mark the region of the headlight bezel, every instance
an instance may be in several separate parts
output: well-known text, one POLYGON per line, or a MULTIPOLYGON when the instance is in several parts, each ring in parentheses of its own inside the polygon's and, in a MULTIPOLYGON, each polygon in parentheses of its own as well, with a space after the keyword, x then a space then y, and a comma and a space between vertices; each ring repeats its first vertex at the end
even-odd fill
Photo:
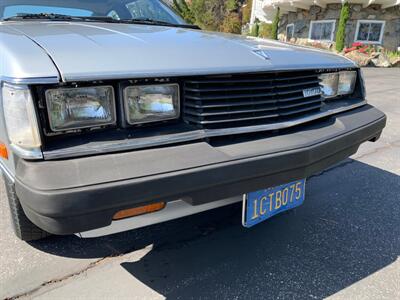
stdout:
POLYGON ((47 120, 50 131, 56 134, 63 133, 74 132, 86 129, 92 129, 110 127, 116 126, 117 122, 117 109, 115 89, 112 85, 105 85, 99 84, 101 85, 85 85, 73 87, 69 86, 65 87, 51 87, 45 90, 43 94, 44 96, 44 100, 46 108, 47 116, 47 120), (93 89, 97 88, 111 88, 110 95, 111 95, 110 104, 111 120, 107 122, 98 123, 94 123, 86 125, 77 126, 59 129, 55 128, 52 124, 52 120, 50 108, 50 101, 48 97, 48 93, 54 90, 66 90, 93 89))
POLYGON ((162 80, 156 79, 152 80, 142 79, 132 80, 78 82, 63 84, 44 85, 33 87, 32 93, 37 102, 35 106, 38 106, 38 113, 39 129, 44 137, 53 138, 64 135, 72 135, 83 134, 91 132, 100 132, 119 128, 123 130, 138 127, 147 127, 151 126, 156 127, 166 123, 173 124, 180 120, 182 112, 181 93, 181 82, 178 80, 162 80), (106 125, 94 126, 91 125, 75 127, 70 129, 62 129, 58 130, 51 125, 51 119, 49 106, 46 95, 49 90, 60 89, 93 88, 110 86, 113 90, 113 109, 116 121, 106 125), (154 121, 130 124, 126 112, 126 108, 124 94, 124 89, 128 87, 145 86, 162 86, 164 85, 171 85, 176 86, 177 96, 175 108, 179 111, 176 117, 172 117, 167 119, 154 121))
MULTIPOLYGON (((123 117, 127 125, 132 127, 145 125, 162 123, 166 122, 170 122, 175 120, 179 120, 181 116, 181 94, 180 87, 179 83, 175 82, 169 82, 167 83, 161 83, 139 84, 128 84, 121 87, 121 96, 123 104, 122 104, 124 112, 123 117), (166 86, 176 87, 176 103, 172 102, 174 110, 176 113, 174 116, 162 118, 155 120, 134 121, 132 122, 130 117, 129 100, 127 94, 127 90, 131 88, 136 88, 141 89, 139 88, 160 87, 168 87, 166 86)), ((174 101, 174 99, 171 100, 174 101)))
POLYGON ((322 95, 320 96, 326 100, 332 100, 340 98, 345 96, 349 96, 353 95, 356 91, 357 84, 359 76, 359 72, 357 70, 351 69, 349 70, 338 70, 336 71, 328 70, 325 72, 321 72, 319 75, 321 89, 322 95), (328 95, 324 93, 324 85, 322 84, 323 80, 322 77, 328 77, 330 76, 334 76, 333 78, 336 83, 334 83, 335 87, 331 86, 332 90, 334 90, 334 93, 332 95, 328 95), (339 87, 341 83, 342 85, 341 79, 344 75, 348 75, 351 74, 352 76, 352 81, 350 85, 351 88, 346 92, 339 92, 339 87))
POLYGON ((349 71, 340 71, 339 74, 338 84, 337 91, 337 96, 342 96, 349 95, 353 94, 355 89, 357 78, 357 72, 353 70, 349 71), (350 75, 350 74, 354 76, 351 78, 350 88, 349 92, 340 92, 340 84, 343 84, 342 79, 342 77, 346 75, 350 75))

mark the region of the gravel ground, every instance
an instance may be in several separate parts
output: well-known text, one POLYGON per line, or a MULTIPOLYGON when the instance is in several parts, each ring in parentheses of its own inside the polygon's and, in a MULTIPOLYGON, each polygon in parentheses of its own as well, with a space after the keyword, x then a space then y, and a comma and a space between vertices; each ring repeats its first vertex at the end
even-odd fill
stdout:
POLYGON ((14 237, 10 228, 4 189, 1 189, 0 220, 0 299, 8 297, 50 299, 161 299, 165 298, 178 299, 206 298, 231 299, 322 299, 400 299, 400 85, 400 69, 365 69, 369 102, 388 114, 388 124, 379 142, 364 144, 355 156, 307 181, 305 204, 292 212, 280 215, 250 229, 241 227, 241 205, 235 205, 139 230, 96 239, 83 240, 73 236, 51 238, 40 242, 24 243, 14 237))

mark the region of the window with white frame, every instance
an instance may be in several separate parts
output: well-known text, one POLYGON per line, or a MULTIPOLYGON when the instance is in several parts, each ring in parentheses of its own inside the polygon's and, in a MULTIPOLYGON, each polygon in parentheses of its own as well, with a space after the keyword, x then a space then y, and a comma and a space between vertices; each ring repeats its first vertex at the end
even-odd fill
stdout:
POLYGON ((382 42, 383 34, 385 23, 385 21, 369 20, 358 20, 357 25, 355 39, 356 42, 360 42, 374 44, 379 44, 382 42))
POLYGON ((320 21, 311 21, 309 34, 309 38, 310 40, 321 41, 333 41, 335 28, 336 20, 322 20, 320 21))
POLYGON ((290 41, 294 36, 294 24, 292 23, 293 24, 288 24, 286 27, 286 41, 290 41))

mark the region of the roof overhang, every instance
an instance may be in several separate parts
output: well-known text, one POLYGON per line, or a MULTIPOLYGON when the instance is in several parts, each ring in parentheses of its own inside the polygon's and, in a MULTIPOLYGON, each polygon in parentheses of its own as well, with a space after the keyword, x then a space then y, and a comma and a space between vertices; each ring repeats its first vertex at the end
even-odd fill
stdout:
POLYGON ((263 10, 266 11, 271 8, 275 9, 279 7, 282 13, 295 12, 297 11, 297 9, 309 10, 311 6, 318 6, 324 8, 329 4, 340 4, 346 2, 353 4, 361 4, 364 8, 369 6, 375 4, 381 5, 381 8, 384 9, 392 7, 400 4, 400 0, 349 0, 345 1, 339 0, 263 0, 263 10))

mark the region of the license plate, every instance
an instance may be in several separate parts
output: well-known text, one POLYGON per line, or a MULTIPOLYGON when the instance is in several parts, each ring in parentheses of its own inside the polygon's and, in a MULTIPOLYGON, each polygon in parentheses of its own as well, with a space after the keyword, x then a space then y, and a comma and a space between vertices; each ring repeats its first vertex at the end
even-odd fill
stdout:
POLYGON ((244 227, 251 227, 277 214, 291 209, 301 205, 304 201, 305 191, 305 179, 296 181, 275 187, 257 191, 248 193, 244 195, 243 206, 243 218, 242 222, 244 227))

